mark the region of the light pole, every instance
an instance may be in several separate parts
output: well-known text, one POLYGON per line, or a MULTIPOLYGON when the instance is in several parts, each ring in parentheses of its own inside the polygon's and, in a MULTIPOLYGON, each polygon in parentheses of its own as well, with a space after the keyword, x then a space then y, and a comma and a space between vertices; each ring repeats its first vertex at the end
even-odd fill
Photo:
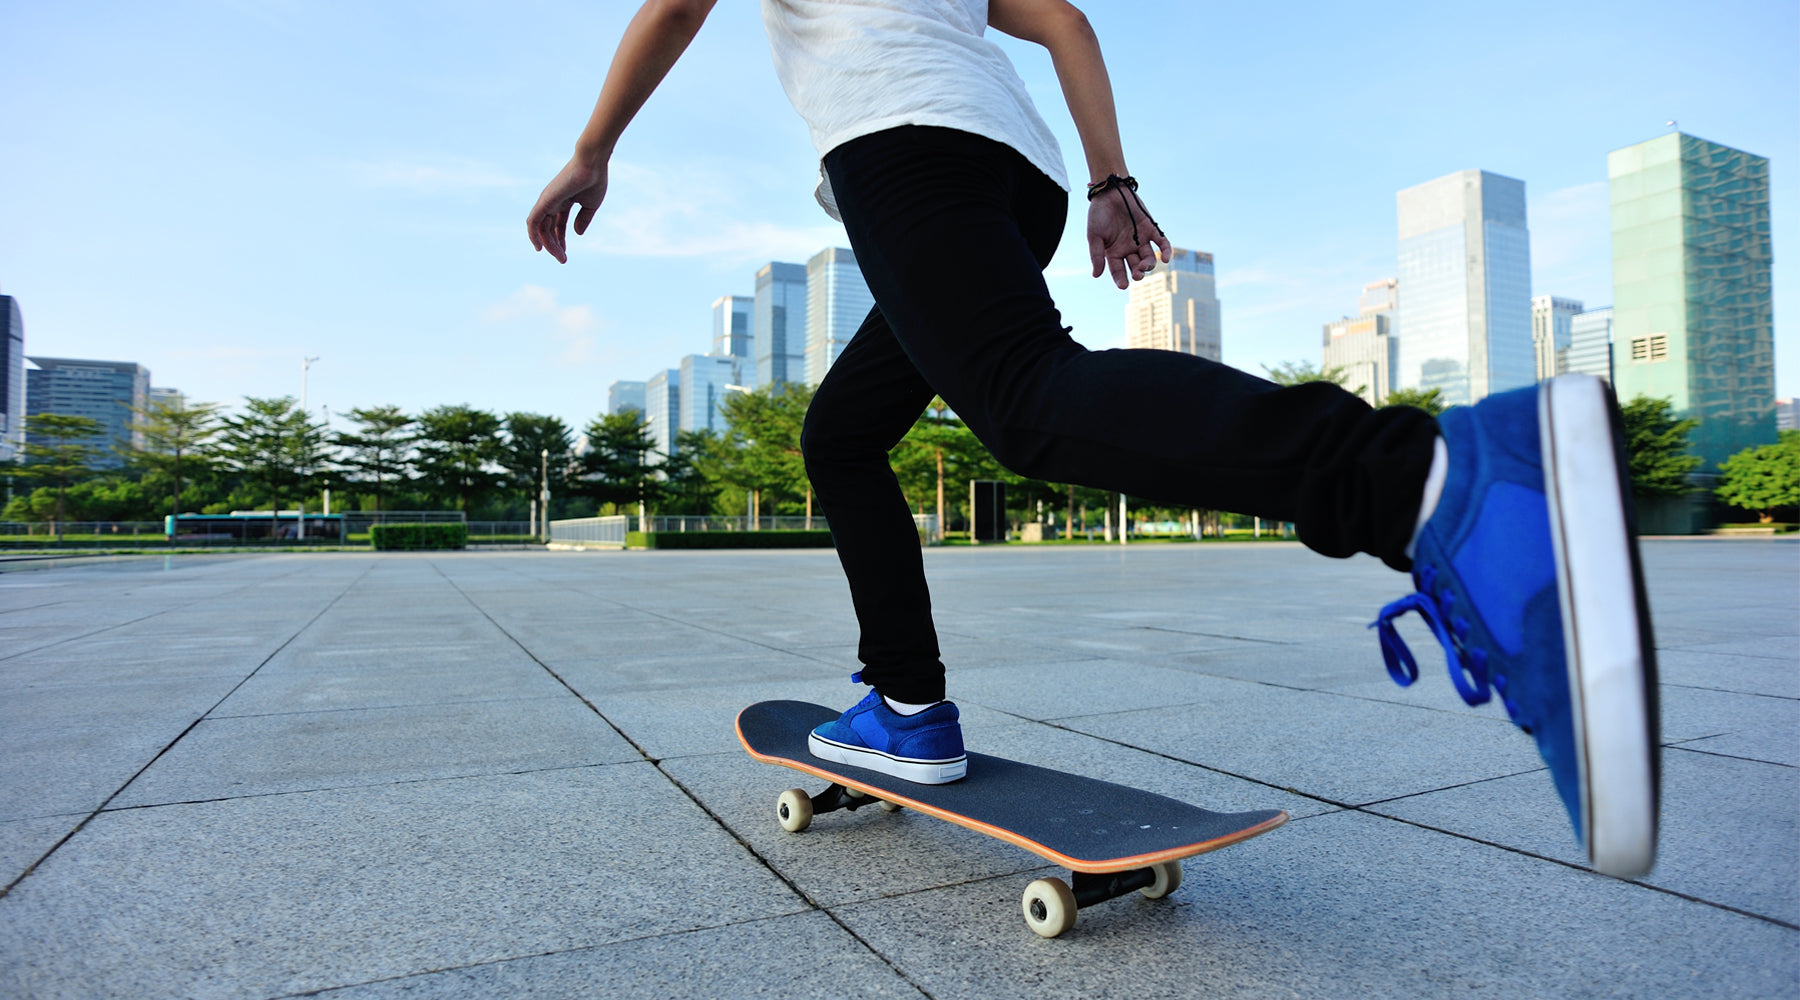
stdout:
MULTIPOLYGON (((310 420, 307 404, 307 388, 308 374, 311 364, 320 358, 316 356, 303 356, 302 365, 302 388, 300 400, 300 413, 302 417, 303 434, 306 423, 310 420)), ((305 536, 305 502, 303 492, 297 502, 298 506, 296 540, 303 543, 305 536)), ((279 509, 274 511, 275 523, 279 524, 279 509)))
POLYGON ((548 449, 541 449, 541 477, 540 500, 539 506, 542 529, 542 539, 547 543, 549 539, 548 524, 548 507, 550 496, 547 474, 548 449))

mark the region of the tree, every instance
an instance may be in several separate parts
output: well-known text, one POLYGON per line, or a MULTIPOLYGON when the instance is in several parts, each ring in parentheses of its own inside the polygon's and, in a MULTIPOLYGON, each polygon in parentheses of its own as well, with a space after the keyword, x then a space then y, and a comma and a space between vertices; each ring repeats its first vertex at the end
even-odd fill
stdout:
POLYGON ((805 470, 800 441, 805 415, 813 395, 813 389, 791 383, 728 395, 723 406, 728 425, 720 452, 725 481, 750 491, 759 515, 763 493, 771 494, 770 508, 775 511, 783 498, 798 502, 803 496, 805 511, 810 517, 812 510, 812 491, 805 470))
POLYGON ((1437 388, 1425 389, 1413 388, 1392 389, 1382 403, 1382 407, 1409 406, 1423 410, 1434 417, 1440 415, 1447 407, 1442 398, 1441 390, 1437 388))
POLYGON ((528 501, 537 496, 546 471, 552 496, 561 496, 567 484, 567 475, 572 459, 573 438, 570 429, 557 417, 513 411, 505 416, 506 439, 502 446, 499 462, 508 475, 508 487, 528 501))
POLYGON ((132 408, 139 419, 131 425, 131 430, 142 434, 145 442, 143 449, 134 449, 132 459, 135 464, 171 481, 169 512, 173 516, 180 516, 184 475, 190 479, 197 466, 203 468, 207 463, 204 449, 219 434, 218 405, 210 403, 189 405, 183 396, 177 395, 170 399, 153 400, 146 408, 132 408))
POLYGON ((291 396, 272 398, 246 397, 244 410, 224 419, 220 439, 223 462, 243 479, 254 502, 269 501, 273 521, 278 522, 284 498, 293 498, 304 511, 304 497, 315 484, 323 463, 323 428, 310 421, 291 396))
POLYGON ((428 492, 441 502, 453 499, 465 515, 476 508, 502 485, 505 477, 496 464, 501 454, 501 419, 494 414, 462 404, 435 407, 420 414, 416 466, 419 480, 428 492))
POLYGON ((408 480, 415 438, 412 429, 415 422, 396 405, 350 409, 348 416, 359 427, 356 432, 338 432, 333 441, 342 450, 336 465, 349 485, 360 490, 372 489, 375 512, 383 510, 384 498, 390 486, 401 486, 408 480))
POLYGON ((655 453, 655 441, 650 435, 642 414, 637 409, 627 409, 617 414, 600 414, 585 427, 590 450, 581 457, 581 488, 601 506, 610 505, 616 513, 639 504, 652 506, 661 498, 662 484, 655 478, 656 468, 650 460, 655 453))
POLYGON ((1721 482, 1715 492, 1719 499, 1732 506, 1756 512, 1761 523, 1771 523, 1775 509, 1800 506, 1800 430, 1782 430, 1777 444, 1747 448, 1727 458, 1720 466, 1721 482))
POLYGON ((1282 362, 1273 367, 1263 366, 1268 376, 1269 380, 1280 386, 1292 386, 1312 382, 1327 382, 1346 387, 1348 372, 1344 367, 1315 367, 1309 362, 1282 362))
POLYGON ((703 515, 712 513, 718 490, 711 476, 719 469, 715 459, 718 452, 720 437, 710 431, 684 431, 677 434, 677 446, 673 455, 665 455, 659 469, 663 477, 661 488, 664 513, 703 515))
POLYGON ((948 406, 937 397, 888 457, 903 491, 916 511, 924 512, 927 497, 933 497, 940 531, 947 531, 951 520, 950 511, 962 509, 967 480, 1005 477, 998 462, 963 421, 948 414, 948 406), (949 486, 954 483, 966 484, 956 490, 952 500, 949 486))
POLYGON ((64 519, 68 487, 72 479, 80 479, 89 469, 102 450, 89 442, 101 433, 101 425, 96 419, 82 416, 48 413, 28 415, 26 421, 27 443, 22 447, 27 460, 19 468, 28 479, 56 484, 56 499, 51 516, 52 523, 59 526, 64 519))
POLYGON ((1624 438, 1633 494, 1640 497, 1685 495, 1693 489, 1689 477, 1702 463, 1702 459, 1689 453, 1689 434, 1700 422, 1694 419, 1677 420, 1673 414, 1671 401, 1639 395, 1621 408, 1624 438))

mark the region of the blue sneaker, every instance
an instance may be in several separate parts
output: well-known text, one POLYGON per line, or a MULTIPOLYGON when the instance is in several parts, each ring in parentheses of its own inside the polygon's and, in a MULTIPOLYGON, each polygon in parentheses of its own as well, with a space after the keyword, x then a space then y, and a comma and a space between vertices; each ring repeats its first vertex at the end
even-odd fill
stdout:
POLYGON ((880 694, 872 689, 865 698, 839 718, 818 727, 809 735, 809 750, 816 758, 866 768, 921 784, 946 784, 965 777, 967 764, 956 706, 946 701, 912 715, 901 715, 889 708, 880 694))
POLYGON ((1403 613, 1418 610, 1446 651, 1452 680, 1467 704, 1483 704, 1497 692, 1513 722, 1533 736, 1595 870, 1622 878, 1644 874, 1654 864, 1660 785, 1659 737, 1654 652, 1615 403, 1606 384, 1591 376, 1564 376, 1543 384, 1490 397, 1474 406, 1449 409, 1439 419, 1449 467, 1440 501, 1415 542, 1413 578, 1419 592, 1387 605, 1376 622, 1388 671, 1404 687, 1418 678, 1417 664, 1392 624, 1403 613))

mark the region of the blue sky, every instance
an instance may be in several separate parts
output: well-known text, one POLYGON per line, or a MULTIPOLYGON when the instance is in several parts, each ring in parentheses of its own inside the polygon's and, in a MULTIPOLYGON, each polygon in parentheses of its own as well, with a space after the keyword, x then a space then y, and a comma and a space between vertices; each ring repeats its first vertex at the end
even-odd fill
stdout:
MULTIPOLYGON (((392 403, 414 411, 446 402, 559 415, 578 428, 602 409, 610 381, 643 378, 709 346, 709 305, 719 294, 749 294, 761 262, 798 261, 845 238, 811 200, 817 157, 774 77, 754 0, 724 0, 618 148, 608 203, 565 267, 529 249, 522 218, 583 125, 633 3, 174 1, 163 3, 9 4, 0 77, 0 291, 20 298, 30 354, 136 360, 193 398, 237 404, 244 395, 299 394, 301 357, 313 355, 308 403, 333 410, 392 403)), ((1118 93, 1128 157, 1148 205, 1178 244, 1216 254, 1226 362, 1246 368, 1318 357, 1321 324, 1353 310, 1362 284, 1395 273, 1395 191, 1459 169, 1483 168, 1527 182, 1535 291, 1610 304, 1606 152, 1664 133, 1663 124, 1772 158, 1778 396, 1800 394, 1800 182, 1800 4, 1781 2, 1222 5, 1177 0, 1089 1, 1118 93)), ((1073 212, 1049 283, 1077 337, 1093 347, 1122 346, 1124 293, 1088 277, 1080 212, 1073 212)), ((1077 141, 1043 50, 1004 42, 1061 142, 1074 179, 1084 180, 1077 141)), ((946 249, 943 280, 981 280, 967 253, 946 249)))

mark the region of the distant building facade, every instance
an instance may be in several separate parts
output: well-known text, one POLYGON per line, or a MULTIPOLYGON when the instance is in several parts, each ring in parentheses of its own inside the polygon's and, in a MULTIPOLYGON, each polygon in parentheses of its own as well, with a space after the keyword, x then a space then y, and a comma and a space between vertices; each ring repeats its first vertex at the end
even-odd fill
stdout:
POLYGON ((681 374, 679 369, 669 369, 655 374, 646 383, 644 416, 649 434, 655 443, 655 449, 665 455, 675 454, 677 435, 680 428, 680 390, 681 374))
POLYGON ((1769 160, 1676 131, 1611 153, 1608 158, 1611 210, 1614 288, 1615 384, 1621 399, 1639 395, 1670 399, 1676 416, 1700 420, 1691 437, 1692 450, 1710 469, 1740 449, 1775 441, 1769 160))
POLYGON ((755 388, 803 380, 805 360, 806 268, 799 264, 771 262, 756 273, 753 321, 755 388))
POLYGON ((1535 360, 1536 379, 1540 382, 1566 372, 1572 320, 1583 311, 1583 302, 1547 295, 1533 297, 1531 301, 1532 334, 1535 360))
POLYGON ((23 320, 17 298, 0 294, 0 462, 18 458, 24 442, 24 418, 27 410, 23 320))
POLYGON ((1776 431, 1797 430, 1794 406, 1794 400, 1790 398, 1780 398, 1776 400, 1776 431))
POLYGON ((1324 324, 1322 368, 1344 370, 1344 386, 1373 405, 1380 405, 1391 390, 1391 378, 1397 359, 1398 340, 1394 333, 1393 321, 1398 302, 1396 279, 1384 279, 1365 286, 1359 301, 1359 315, 1324 324))
POLYGON ((1400 342, 1394 388, 1439 389, 1446 405, 1470 404, 1495 393, 1533 384, 1536 376, 1531 327, 1530 257, 1524 182, 1480 170, 1464 170, 1400 191, 1397 196, 1399 249, 1398 280, 1403 297, 1399 312, 1400 342))
POLYGON ((33 357, 28 360, 39 367, 26 373, 27 415, 50 413, 88 417, 100 423, 100 432, 90 443, 101 450, 94 467, 113 468, 124 464, 125 458, 117 449, 143 448, 144 435, 131 427, 138 419, 135 411, 147 407, 150 387, 150 371, 137 363, 79 359, 33 357))
POLYGON ((627 409, 635 410, 641 414, 646 413, 646 401, 647 383, 642 381, 630 381, 621 380, 612 382, 608 390, 607 414, 616 415, 627 409))
POLYGON ((874 302, 852 250, 828 247, 810 259, 807 264, 805 382, 816 387, 873 308, 874 302))
POLYGON ((1132 284, 1126 306, 1127 347, 1175 351, 1222 362, 1220 304, 1216 296, 1213 254, 1175 247, 1171 262, 1159 264, 1141 280, 1132 284))
POLYGON ((755 300, 750 297, 726 295, 715 300, 712 307, 712 347, 709 353, 715 356, 727 356, 751 359, 754 351, 753 321, 755 300))
POLYGON ((1592 374, 1613 383, 1613 311, 1611 306, 1597 309, 1584 311, 1571 318, 1569 345, 1563 357, 1561 374, 1592 374))
POLYGON ((684 432, 699 431, 722 433, 727 425, 723 409, 728 393, 741 389, 740 376, 747 359, 709 355, 686 355, 679 362, 679 430, 684 432))

